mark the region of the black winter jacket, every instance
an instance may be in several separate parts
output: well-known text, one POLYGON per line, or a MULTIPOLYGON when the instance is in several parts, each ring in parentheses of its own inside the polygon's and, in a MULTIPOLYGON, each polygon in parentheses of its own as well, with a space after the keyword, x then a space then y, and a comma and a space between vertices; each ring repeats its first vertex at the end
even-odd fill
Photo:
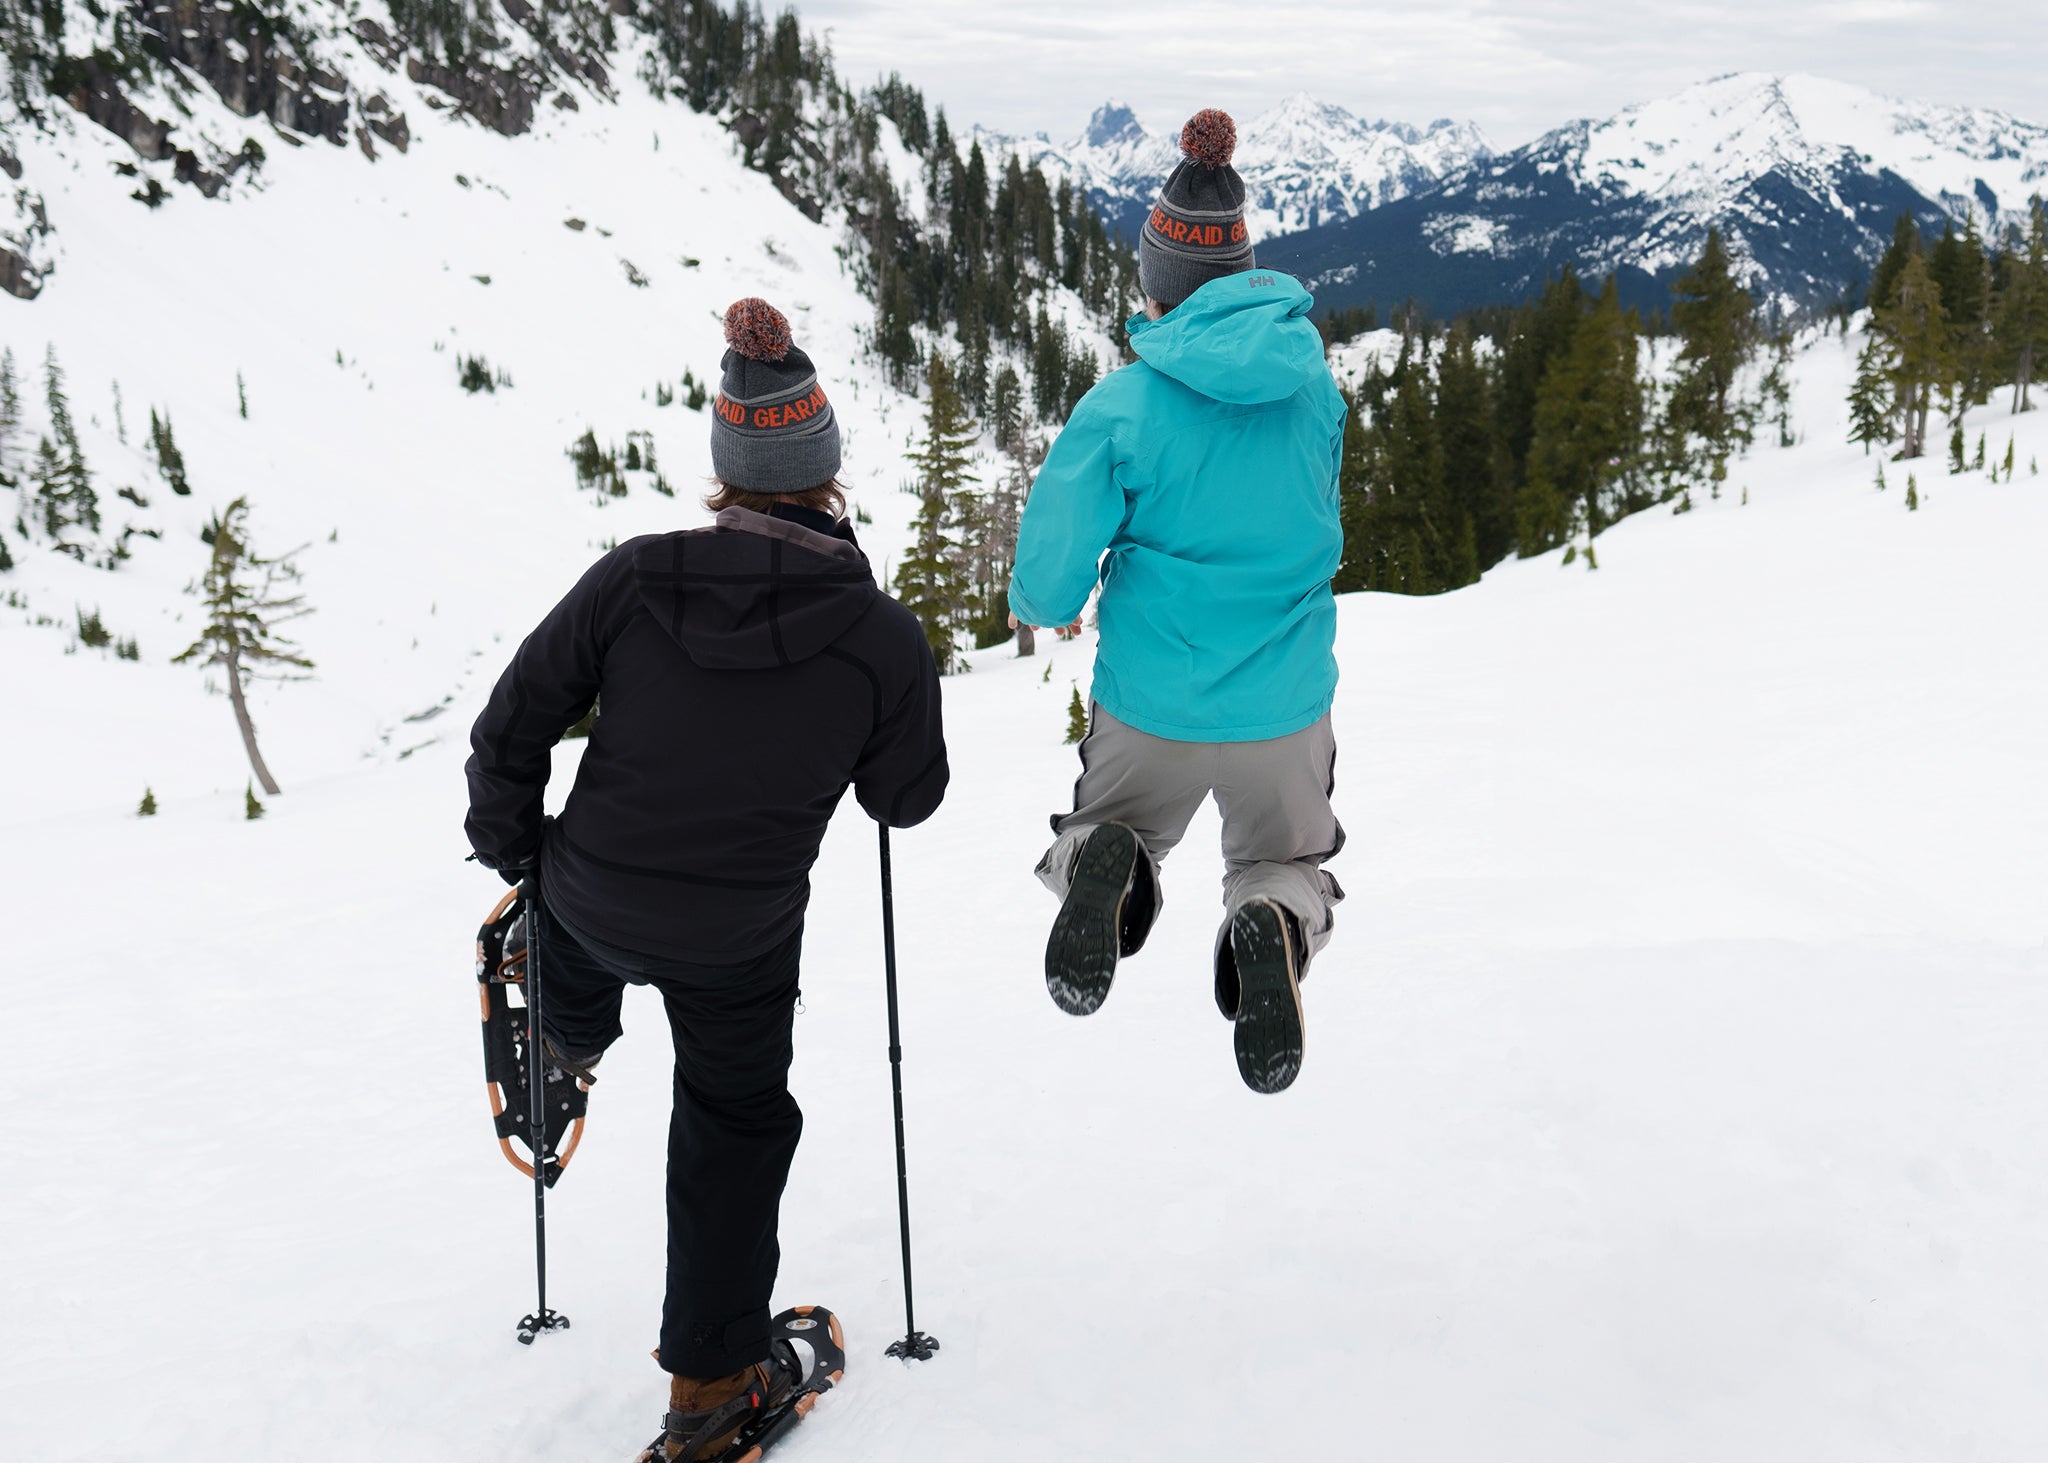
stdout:
POLYGON ((782 518, 728 508, 711 528, 634 538, 600 559, 519 648, 472 730, 467 832, 481 862, 503 871, 540 862, 546 896, 572 927, 635 951, 705 963, 740 963, 775 947, 800 925, 809 894, 809 875, 829 820, 849 783, 868 814, 897 828, 919 824, 938 807, 948 782, 937 669, 917 619, 877 588, 869 564, 845 523, 829 535, 782 518), (596 702, 601 707, 564 812, 543 831, 542 806, 552 747, 596 702))

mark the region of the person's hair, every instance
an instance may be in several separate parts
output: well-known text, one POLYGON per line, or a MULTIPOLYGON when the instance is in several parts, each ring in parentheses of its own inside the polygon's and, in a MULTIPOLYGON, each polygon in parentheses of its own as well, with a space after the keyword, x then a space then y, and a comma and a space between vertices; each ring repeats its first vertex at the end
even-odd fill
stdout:
POLYGON ((827 514, 837 520, 845 517, 847 486, 836 477, 817 486, 795 493, 761 493, 748 490, 713 478, 714 489, 704 500, 705 507, 715 514, 731 506, 766 514, 779 502, 827 514))

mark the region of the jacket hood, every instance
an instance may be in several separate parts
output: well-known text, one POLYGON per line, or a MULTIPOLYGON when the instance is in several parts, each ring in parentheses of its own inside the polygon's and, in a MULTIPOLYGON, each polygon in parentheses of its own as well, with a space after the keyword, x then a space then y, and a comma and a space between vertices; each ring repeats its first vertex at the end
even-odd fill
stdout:
POLYGON ((1327 369, 1321 335, 1307 318, 1314 298, 1296 279, 1276 271, 1255 269, 1210 280, 1157 322, 1139 314, 1127 323, 1132 348, 1149 366, 1214 400, 1238 405, 1285 400, 1327 369))
POLYGON ((707 669, 763 669, 810 659, 838 640, 881 597, 870 566, 845 522, 830 535, 746 509, 726 508, 711 527, 651 537, 633 551, 635 578, 641 601, 697 665, 707 669))

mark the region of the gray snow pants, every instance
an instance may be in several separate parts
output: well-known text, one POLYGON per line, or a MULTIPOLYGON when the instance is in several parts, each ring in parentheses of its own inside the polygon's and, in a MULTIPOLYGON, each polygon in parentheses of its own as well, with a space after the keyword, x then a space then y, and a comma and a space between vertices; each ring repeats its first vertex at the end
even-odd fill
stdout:
POLYGON ((1148 853, 1155 892, 1154 916, 1163 903, 1158 866, 1182 838, 1196 809, 1213 792, 1222 817, 1225 918, 1215 941, 1219 954, 1228 937, 1229 916, 1250 900, 1269 897, 1294 914, 1307 938, 1310 957, 1327 943, 1342 889, 1320 866, 1342 849, 1346 836, 1331 807, 1336 745, 1330 716, 1286 737, 1251 742, 1195 743, 1158 738, 1119 721, 1098 705, 1091 705, 1090 729, 1078 749, 1082 765, 1071 812, 1051 819, 1057 837, 1035 870, 1044 886, 1064 900, 1074 859, 1090 831, 1103 824, 1119 823, 1135 831, 1148 853))

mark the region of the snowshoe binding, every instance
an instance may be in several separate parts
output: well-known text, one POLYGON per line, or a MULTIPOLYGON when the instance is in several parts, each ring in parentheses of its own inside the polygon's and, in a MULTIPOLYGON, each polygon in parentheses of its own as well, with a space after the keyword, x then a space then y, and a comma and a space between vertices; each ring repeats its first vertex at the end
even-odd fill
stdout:
POLYGON ((844 1335, 838 1317, 822 1306, 803 1306, 781 1313, 770 1323, 770 1358, 753 1370, 744 1389, 725 1403, 700 1411, 668 1411, 663 1418, 663 1432, 637 1456, 633 1463, 755 1463, 813 1409, 819 1396, 841 1380, 846 1363, 844 1335))
POLYGON ((516 1170, 531 1179, 535 1162, 543 1163, 543 1183, 552 1188, 577 1150, 584 1127, 593 1059, 564 1059, 543 1039, 543 1133, 538 1143, 531 1132, 525 984, 531 909, 523 888, 514 887, 499 901, 478 933, 476 950, 487 1094, 501 1151, 516 1170), (510 997, 519 991, 518 1005, 510 997))
POLYGON ((1049 993, 1062 1011, 1079 1017, 1095 1013, 1108 997, 1119 958, 1136 954, 1146 939, 1156 906, 1151 867, 1135 832, 1121 824, 1105 824, 1092 830, 1075 855, 1069 888, 1049 935, 1044 969, 1049 993))

